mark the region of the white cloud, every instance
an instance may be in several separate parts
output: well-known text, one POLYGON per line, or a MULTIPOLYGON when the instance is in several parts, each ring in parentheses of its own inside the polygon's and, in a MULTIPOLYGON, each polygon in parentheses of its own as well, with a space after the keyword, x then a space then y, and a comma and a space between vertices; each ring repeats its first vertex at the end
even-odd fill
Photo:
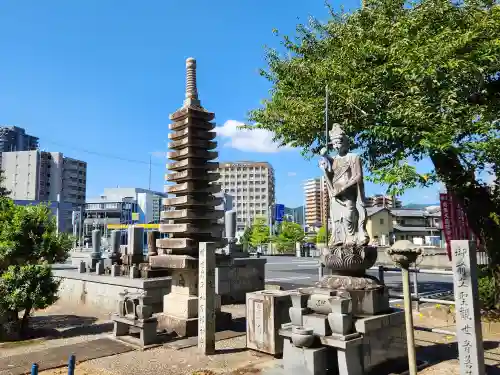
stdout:
POLYGON ((228 120, 223 125, 215 128, 217 135, 223 138, 229 138, 223 145, 224 147, 228 147, 243 151, 262 153, 274 153, 287 150, 292 150, 292 148, 288 146, 280 147, 276 143, 272 141, 272 133, 263 129, 245 130, 238 128, 245 124, 235 120, 228 120))
POLYGON ((290 177, 294 177, 298 174, 295 172, 288 172, 288 176, 290 177))

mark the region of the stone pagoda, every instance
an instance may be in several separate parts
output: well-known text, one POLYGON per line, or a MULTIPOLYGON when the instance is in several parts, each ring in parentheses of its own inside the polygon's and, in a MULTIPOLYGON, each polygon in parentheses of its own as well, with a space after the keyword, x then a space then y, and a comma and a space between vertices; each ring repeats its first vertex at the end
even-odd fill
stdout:
MULTIPOLYGON (((170 293, 164 297, 163 315, 159 319, 159 326, 170 332, 174 332, 181 336, 192 336, 197 334, 198 303, 198 263, 199 243, 204 242, 214 242, 218 248, 224 246, 222 238, 223 226, 217 222, 225 213, 214 208, 222 203, 222 198, 217 198, 212 194, 220 192, 220 185, 211 184, 220 177, 216 171, 219 162, 212 162, 219 156, 215 150, 217 144, 213 140, 216 136, 213 120, 215 115, 202 107, 198 95, 196 81, 196 60, 190 57, 186 62, 186 92, 183 106, 171 115, 169 153, 170 163, 166 166, 170 172, 165 178, 169 183, 166 191, 175 196, 164 199, 164 206, 169 209, 162 212, 162 219, 164 223, 160 225, 160 232, 168 234, 168 238, 157 240, 158 255, 148 257, 152 269, 163 268, 169 269, 172 277, 172 288, 170 293)), ((216 300, 217 314, 221 318, 220 305, 216 300)))

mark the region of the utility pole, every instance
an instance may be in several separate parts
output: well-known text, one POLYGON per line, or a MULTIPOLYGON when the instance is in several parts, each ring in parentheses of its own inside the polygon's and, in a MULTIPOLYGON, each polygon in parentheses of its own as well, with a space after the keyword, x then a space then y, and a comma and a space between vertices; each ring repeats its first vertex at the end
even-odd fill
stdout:
POLYGON ((152 155, 150 152, 149 165, 149 179, 148 190, 151 190, 151 183, 152 167, 152 155))

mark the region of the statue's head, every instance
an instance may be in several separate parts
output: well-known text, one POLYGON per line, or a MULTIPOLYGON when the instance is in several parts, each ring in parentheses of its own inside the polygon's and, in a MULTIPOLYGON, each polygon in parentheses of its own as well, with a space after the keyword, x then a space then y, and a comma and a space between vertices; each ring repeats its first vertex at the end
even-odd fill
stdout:
POLYGON ((349 148, 349 139, 345 133, 342 129, 339 124, 335 123, 329 133, 331 145, 334 150, 340 153, 344 152, 348 152, 349 148))

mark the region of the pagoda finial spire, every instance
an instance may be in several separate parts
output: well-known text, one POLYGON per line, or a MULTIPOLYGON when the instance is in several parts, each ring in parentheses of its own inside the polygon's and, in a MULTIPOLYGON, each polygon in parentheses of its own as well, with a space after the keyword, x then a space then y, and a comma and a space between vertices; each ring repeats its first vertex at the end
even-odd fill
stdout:
POLYGON ((201 106, 198 96, 196 80, 196 60, 191 57, 186 60, 186 90, 184 104, 185 107, 192 106, 201 106))

